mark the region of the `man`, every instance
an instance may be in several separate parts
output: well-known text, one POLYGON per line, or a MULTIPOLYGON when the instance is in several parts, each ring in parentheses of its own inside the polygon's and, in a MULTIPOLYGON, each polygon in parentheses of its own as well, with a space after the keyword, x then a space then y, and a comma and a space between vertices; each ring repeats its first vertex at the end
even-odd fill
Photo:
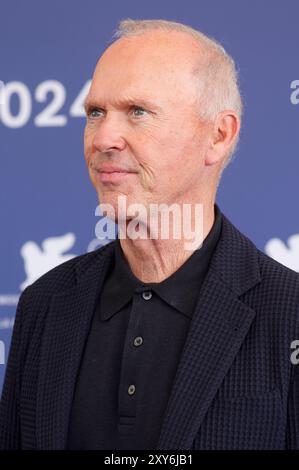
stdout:
POLYGON ((97 64, 86 103, 85 156, 92 182, 108 213, 123 229, 117 240, 94 252, 77 257, 57 267, 26 288, 19 301, 1 404, 0 445, 1 449, 272 449, 299 448, 299 390, 298 369, 290 360, 292 341, 298 338, 299 276, 265 255, 230 223, 215 202, 217 188, 223 170, 230 160, 237 143, 242 109, 234 63, 219 44, 198 32, 181 24, 164 21, 126 21, 120 24, 117 39, 104 53, 97 64), (157 212, 149 219, 150 208, 155 204, 182 209, 185 203, 190 209, 188 227, 181 237, 163 237, 159 222, 153 236, 142 237, 124 236, 134 218, 134 203, 146 209, 138 213, 135 228, 148 235, 157 219, 157 212), (190 250, 190 240, 200 229, 203 237, 190 250), (197 203, 202 205, 202 223, 198 229, 197 203), (121 198, 126 198, 127 211, 120 207, 121 198))

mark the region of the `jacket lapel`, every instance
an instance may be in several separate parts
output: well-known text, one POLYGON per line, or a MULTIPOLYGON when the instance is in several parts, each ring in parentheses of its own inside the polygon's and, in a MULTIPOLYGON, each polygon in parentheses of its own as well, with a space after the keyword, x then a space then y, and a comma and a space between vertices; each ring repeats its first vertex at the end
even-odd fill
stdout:
POLYGON ((77 266, 77 283, 71 288, 53 296, 50 306, 50 310, 47 317, 41 350, 38 384, 36 422, 37 449, 64 449, 67 437, 69 416, 78 371, 90 325, 96 304, 111 257, 111 243, 95 254, 92 265, 84 266, 85 260, 77 266))
POLYGON ((210 269, 202 286, 181 357, 163 421, 160 437, 157 448, 163 450, 192 449, 193 441, 208 409, 243 342, 256 313, 240 300, 239 296, 251 287, 260 282, 260 275, 257 256, 257 251, 253 244, 243 235, 223 215, 223 222, 222 233, 211 262, 210 269))

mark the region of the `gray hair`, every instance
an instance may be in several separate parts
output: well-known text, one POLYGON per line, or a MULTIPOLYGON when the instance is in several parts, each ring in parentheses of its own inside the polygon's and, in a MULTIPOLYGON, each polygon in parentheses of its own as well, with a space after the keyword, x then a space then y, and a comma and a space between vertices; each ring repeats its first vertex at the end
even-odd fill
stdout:
MULTIPOLYGON (((201 67, 196 67, 193 72, 198 78, 200 93, 199 99, 200 105, 199 116, 204 119, 214 120, 218 113, 225 110, 234 110, 241 120, 243 108, 241 96, 238 84, 238 75, 234 60, 216 40, 189 26, 176 22, 164 20, 141 20, 125 19, 120 22, 116 31, 113 37, 117 39, 127 37, 132 37, 156 30, 168 32, 173 31, 183 32, 191 36, 198 41, 199 44, 205 48, 204 68, 205 72, 203 76, 201 67)), ((226 157, 224 164, 223 169, 229 164, 236 149, 238 142, 238 137, 226 157)))

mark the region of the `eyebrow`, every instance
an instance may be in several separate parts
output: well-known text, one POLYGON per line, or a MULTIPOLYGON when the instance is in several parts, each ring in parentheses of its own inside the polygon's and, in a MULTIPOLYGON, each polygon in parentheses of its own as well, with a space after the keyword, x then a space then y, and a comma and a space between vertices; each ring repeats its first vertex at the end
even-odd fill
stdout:
MULTIPOLYGON (((120 108, 124 108, 135 105, 143 107, 150 110, 162 112, 162 108, 152 101, 147 99, 136 96, 135 98, 121 99, 115 100, 114 105, 120 108)), ((87 96, 84 102, 84 108, 86 113, 93 108, 97 108, 104 109, 104 106, 97 99, 91 98, 87 96)))

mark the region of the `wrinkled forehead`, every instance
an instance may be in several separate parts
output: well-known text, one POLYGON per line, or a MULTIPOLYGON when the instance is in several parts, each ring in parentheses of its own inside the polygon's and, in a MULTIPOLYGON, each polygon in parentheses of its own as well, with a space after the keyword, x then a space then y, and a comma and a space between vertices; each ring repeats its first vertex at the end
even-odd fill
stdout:
POLYGON ((163 96, 167 99, 173 98, 191 99, 195 92, 196 78, 193 72, 200 62, 201 52, 199 47, 192 37, 190 39, 186 34, 176 33, 159 34, 155 33, 128 38, 121 38, 110 46, 101 57, 97 64, 93 77, 91 89, 91 95, 108 95, 123 92, 129 95, 140 95, 144 93, 152 97, 163 96))

